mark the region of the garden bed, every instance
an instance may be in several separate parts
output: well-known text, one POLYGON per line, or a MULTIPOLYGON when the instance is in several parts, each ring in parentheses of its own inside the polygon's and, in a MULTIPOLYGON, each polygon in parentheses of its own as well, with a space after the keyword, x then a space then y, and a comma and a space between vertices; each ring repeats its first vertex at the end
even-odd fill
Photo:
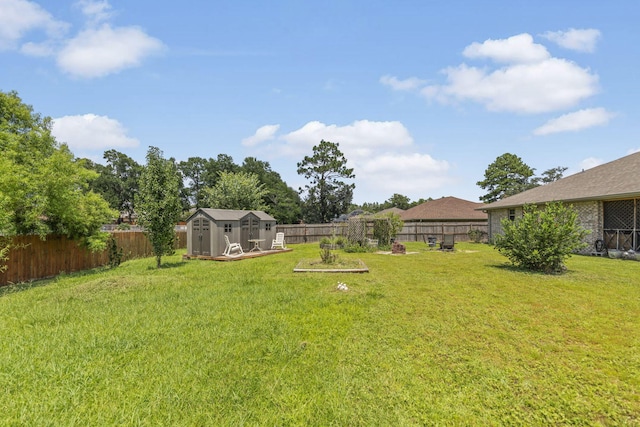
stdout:
POLYGON ((292 271, 296 272, 313 272, 336 273, 364 273, 370 271, 363 261, 358 259, 356 260, 340 260, 330 264, 324 263, 320 260, 301 260, 292 271))

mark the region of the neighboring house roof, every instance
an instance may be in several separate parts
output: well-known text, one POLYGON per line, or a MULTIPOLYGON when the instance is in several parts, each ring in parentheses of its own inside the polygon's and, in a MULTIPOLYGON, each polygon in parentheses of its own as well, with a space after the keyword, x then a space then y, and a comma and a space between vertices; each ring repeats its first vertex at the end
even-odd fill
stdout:
POLYGON ((200 212, 204 213, 215 221, 235 221, 240 220, 249 214, 253 214, 261 220, 272 221, 277 221, 273 217, 263 211, 253 210, 238 210, 222 209, 200 208, 193 213, 188 219, 189 220, 200 212))
POLYGON ((531 189, 486 205, 482 206, 481 210, 491 210, 516 207, 531 203, 539 204, 555 201, 573 202, 589 200, 618 199, 633 197, 640 195, 640 181, 636 178, 640 168, 640 152, 638 152, 621 158, 566 177, 554 182, 531 189))
POLYGON ((376 213, 384 215, 390 213, 394 213, 400 215, 404 212, 405 212, 405 210, 395 207, 391 207, 378 212, 376 213))
POLYGON ((478 210, 484 204, 469 201, 453 197, 444 197, 439 199, 428 201, 405 211, 399 214, 403 221, 486 221, 488 218, 487 214, 478 210))

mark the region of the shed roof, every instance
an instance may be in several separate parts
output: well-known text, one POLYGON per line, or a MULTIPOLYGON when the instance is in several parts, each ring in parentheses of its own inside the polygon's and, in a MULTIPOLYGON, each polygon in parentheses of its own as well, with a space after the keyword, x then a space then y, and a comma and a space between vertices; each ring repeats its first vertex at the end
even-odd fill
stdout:
POLYGON ((400 213, 400 216, 403 221, 487 221, 487 214, 477 210, 484 203, 477 203, 450 196, 428 201, 400 213))
POLYGON ((489 204, 482 205, 481 209, 488 210, 516 207, 531 203, 545 203, 555 201, 573 202, 577 201, 619 199, 640 196, 640 181, 636 178, 640 168, 640 152, 638 152, 621 158, 566 177, 554 182, 531 189, 489 204))
POLYGON ((203 212, 213 220, 218 221, 235 221, 240 220, 249 214, 253 214, 261 220, 270 221, 276 221, 276 219, 263 211, 255 210, 239 210, 223 209, 201 208, 195 211, 188 219, 189 220, 200 212, 203 212))

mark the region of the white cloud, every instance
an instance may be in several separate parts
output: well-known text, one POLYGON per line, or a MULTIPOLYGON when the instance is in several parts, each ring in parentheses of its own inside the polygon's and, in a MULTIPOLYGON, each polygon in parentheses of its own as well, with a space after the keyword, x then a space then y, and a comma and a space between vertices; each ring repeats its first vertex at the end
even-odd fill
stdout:
POLYGON ((140 144, 137 139, 127 136, 127 129, 118 121, 107 116, 100 116, 93 114, 87 114, 83 115, 67 116, 59 118, 53 119, 52 133, 58 142, 65 143, 73 150, 99 150, 112 149, 126 147, 136 147, 140 144))
POLYGON ((418 89, 423 86, 426 82, 424 80, 414 77, 408 78, 404 80, 400 80, 393 76, 387 75, 381 77, 379 81, 383 84, 389 86, 395 90, 404 91, 409 91, 418 89))
MULTIPOLYGON (((450 166, 448 162, 432 158, 429 154, 419 152, 409 132, 402 123, 395 121, 378 121, 360 120, 344 126, 330 125, 317 121, 308 122, 300 128, 281 135, 275 135, 269 125, 259 129, 267 128, 265 134, 275 138, 266 148, 269 153, 299 161, 306 155, 311 155, 313 146, 318 145, 321 139, 339 144, 339 148, 344 154, 349 166, 354 168, 357 195, 364 200, 383 200, 398 192, 413 199, 429 196, 429 192, 453 181, 450 175, 450 166)), ((257 134, 244 140, 255 138, 257 134)))
POLYGON ((23 38, 29 33, 35 31, 43 31, 50 37, 57 37, 63 34, 68 28, 68 24, 55 19, 45 10, 35 3, 25 0, 0 0, 0 50, 17 48, 23 38))
POLYGON ((585 109, 563 115, 554 119, 550 120, 542 126, 534 130, 534 135, 545 135, 562 132, 573 131, 578 131, 592 127, 606 125, 616 115, 607 111, 603 108, 595 108, 593 109, 585 109))
POLYGON ((339 143, 342 151, 349 150, 353 155, 366 157, 377 150, 387 147, 394 147, 399 148, 411 145, 413 140, 407 129, 400 122, 394 121, 377 122, 365 120, 361 120, 345 126, 329 125, 316 121, 309 122, 299 129, 283 136, 282 139, 287 142, 285 149, 287 153, 295 155, 302 153, 308 153, 313 146, 318 144, 322 139, 339 143))
POLYGON ((415 91, 427 99, 446 104, 452 104, 470 101, 483 105, 488 111, 502 111, 527 114, 534 114, 565 110, 574 107, 582 101, 596 94, 598 90, 599 76, 567 59, 552 57, 544 46, 534 42, 531 35, 524 33, 504 39, 490 39, 480 43, 472 43, 463 50, 463 55, 470 59, 488 59, 499 65, 486 65, 481 68, 464 63, 446 68, 441 72, 446 78, 445 84, 432 84, 425 87, 425 81, 415 77, 403 80, 387 75, 380 78, 380 82, 397 90, 415 91))
POLYGON ((145 57, 157 53, 163 49, 163 45, 159 40, 149 36, 137 27, 125 27, 113 28, 106 23, 98 29, 91 29, 83 31, 74 38, 68 41, 66 45, 59 54, 57 60, 59 67, 64 71, 74 76, 86 78, 100 77, 139 65, 145 57))
POLYGON ((546 32, 541 36, 557 44, 562 47, 573 50, 590 53, 595 51, 595 47, 597 42, 601 36, 601 32, 596 29, 574 29, 572 28, 566 31, 546 32))
POLYGON ((259 144, 262 142, 274 139, 276 133, 279 129, 281 125, 266 125, 261 127, 257 130, 255 134, 242 140, 242 145, 251 147, 259 144))
POLYGON ((478 68, 464 64, 442 70, 447 79, 446 84, 426 86, 420 92, 424 97, 444 103, 471 101, 484 105, 488 110, 530 114, 551 112, 570 108, 596 93, 598 89, 598 76, 568 60, 551 57, 543 46, 535 43, 529 34, 522 34, 503 40, 488 40, 481 44, 475 43, 465 47, 464 54, 470 58, 487 58, 507 64, 499 68, 478 68))
POLYGON ((378 197, 373 197, 367 200, 383 199, 397 193, 405 195, 415 200, 428 197, 434 191, 454 181, 450 174, 451 165, 446 161, 435 159, 428 154, 414 152, 408 153, 397 153, 388 152, 377 154, 367 158, 362 158, 355 162, 355 171, 357 184, 356 191, 368 194, 378 195, 378 197))
POLYGON ((598 80, 597 76, 567 60, 555 58, 550 58, 544 61, 536 63, 518 64, 502 68, 489 73, 485 70, 465 65, 446 69, 448 84, 428 87, 421 92, 425 97, 447 102, 471 100, 483 104, 489 111, 504 111, 520 113, 541 113, 562 110, 573 106, 596 93, 598 80))
POLYGON ((500 63, 532 63, 544 61, 550 57, 550 55, 546 48, 542 45, 534 43, 531 35, 525 33, 504 39, 495 40, 489 39, 482 43, 475 42, 465 48, 463 52, 464 56, 472 59, 479 58, 488 58, 500 63))
POLYGON ((112 17, 111 6, 107 0, 79 0, 76 4, 81 10, 84 15, 89 19, 90 24, 94 25, 98 23, 103 22, 107 20, 112 17))
POLYGON ((144 59, 163 50, 164 46, 161 41, 148 35, 141 29, 135 26, 121 27, 114 27, 107 22, 112 16, 111 6, 107 0, 80 0, 75 3, 81 10, 86 19, 85 28, 69 39, 62 37, 69 28, 68 24, 54 19, 51 14, 35 3, 25 0, 0 0, 0 49, 17 49, 25 55, 41 57, 55 57, 57 64, 61 70, 75 77, 90 78, 100 77, 129 68, 140 66, 144 59), (38 31, 47 33, 44 39, 25 39, 38 31))
POLYGON ((580 169, 582 170, 586 170, 600 165, 604 163, 605 162, 601 159, 593 157, 590 157, 585 159, 580 162, 580 169))

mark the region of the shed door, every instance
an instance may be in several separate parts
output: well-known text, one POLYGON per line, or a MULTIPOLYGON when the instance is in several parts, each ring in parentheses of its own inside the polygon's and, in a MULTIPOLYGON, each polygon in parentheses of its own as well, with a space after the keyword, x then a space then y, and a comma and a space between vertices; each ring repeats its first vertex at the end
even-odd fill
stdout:
POLYGON ((210 240, 210 221, 206 219, 202 218, 197 218, 193 220, 193 233, 192 237, 193 245, 193 255, 209 256, 211 255, 210 240))
POLYGON ((260 224, 258 219, 251 215, 249 215, 242 219, 241 224, 241 244, 244 249, 249 250, 254 246, 248 241, 251 239, 256 239, 260 237, 259 230, 259 226, 260 224))

